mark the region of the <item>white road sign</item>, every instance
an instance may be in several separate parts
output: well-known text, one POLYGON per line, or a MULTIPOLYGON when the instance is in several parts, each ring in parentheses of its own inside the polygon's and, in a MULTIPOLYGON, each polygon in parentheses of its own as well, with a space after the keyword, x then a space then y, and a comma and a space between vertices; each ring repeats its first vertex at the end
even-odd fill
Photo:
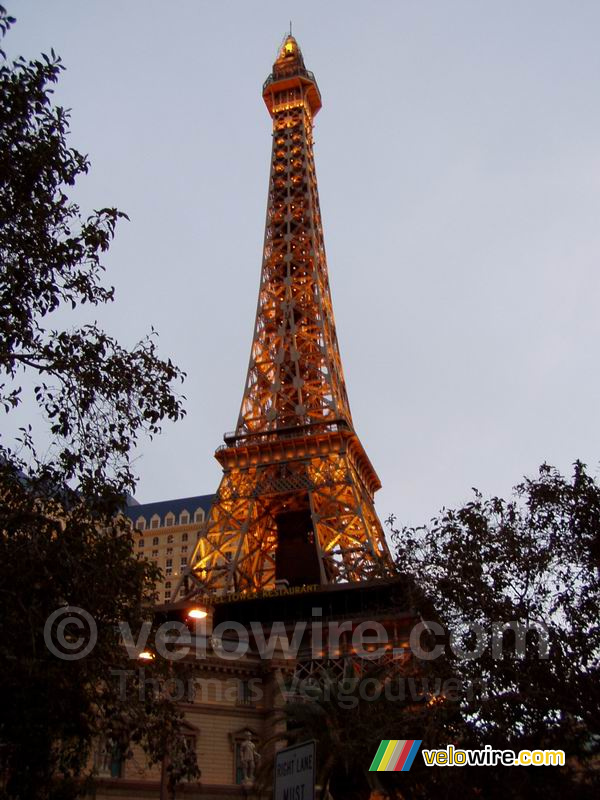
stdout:
POLYGON ((314 740, 280 750, 276 754, 274 776, 274 800, 314 800, 315 792, 316 752, 315 742, 314 740))

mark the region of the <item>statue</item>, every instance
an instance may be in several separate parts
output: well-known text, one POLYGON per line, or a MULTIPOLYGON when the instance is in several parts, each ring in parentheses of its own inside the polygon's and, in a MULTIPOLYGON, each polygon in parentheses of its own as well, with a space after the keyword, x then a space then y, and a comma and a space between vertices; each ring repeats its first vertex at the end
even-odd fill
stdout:
POLYGON ((116 744, 111 738, 103 738, 98 744, 95 754, 94 765, 100 776, 111 776, 116 750, 116 744))
POLYGON ((240 757, 243 770, 243 784, 252 784, 254 781, 256 767, 260 759, 260 756, 252 739, 252 732, 246 731, 245 737, 240 746, 240 757))

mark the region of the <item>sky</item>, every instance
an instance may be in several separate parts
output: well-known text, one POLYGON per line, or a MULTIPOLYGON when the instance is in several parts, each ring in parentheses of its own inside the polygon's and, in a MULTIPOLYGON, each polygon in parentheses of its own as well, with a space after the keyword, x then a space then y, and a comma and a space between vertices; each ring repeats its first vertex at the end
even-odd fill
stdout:
POLYGON ((443 508, 470 500, 472 486, 500 496, 545 461, 568 472, 574 459, 582 459, 598 477, 600 421, 600 266, 600 46, 600 2, 537 0, 415 0, 268 2, 181 0, 161 4, 152 0, 3 0, 18 21, 3 44, 8 54, 32 58, 53 48, 67 66, 54 95, 57 102, 71 109, 71 144, 89 155, 92 168, 74 194, 85 211, 113 204, 127 213, 105 263, 118 300, 94 317, 125 344, 132 345, 154 326, 160 333, 160 352, 184 368, 187 417, 138 449, 136 499, 143 502, 215 492, 221 475, 212 453, 236 423, 249 355, 260 272, 270 155, 270 120, 260 93, 289 23, 319 84, 324 105, 315 123, 315 155, 336 324, 355 427, 384 485, 375 502, 382 520, 393 512, 401 525, 422 525, 443 508))

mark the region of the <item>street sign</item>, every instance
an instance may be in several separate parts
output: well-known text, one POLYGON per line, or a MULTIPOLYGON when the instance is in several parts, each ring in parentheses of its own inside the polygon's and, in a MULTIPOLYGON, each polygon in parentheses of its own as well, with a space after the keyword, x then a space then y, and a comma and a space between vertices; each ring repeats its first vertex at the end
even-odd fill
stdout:
POLYGON ((314 740, 283 749, 277 752, 275 757, 274 780, 274 800, 314 800, 315 794, 316 752, 316 744, 314 740))

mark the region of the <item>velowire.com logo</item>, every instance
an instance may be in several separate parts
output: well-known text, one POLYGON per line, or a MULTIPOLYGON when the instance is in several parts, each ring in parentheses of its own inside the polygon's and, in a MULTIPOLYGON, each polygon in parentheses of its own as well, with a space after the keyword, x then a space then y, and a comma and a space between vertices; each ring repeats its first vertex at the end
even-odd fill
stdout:
POLYGON ((368 771, 409 771, 423 740, 382 740, 371 765, 368 771))

